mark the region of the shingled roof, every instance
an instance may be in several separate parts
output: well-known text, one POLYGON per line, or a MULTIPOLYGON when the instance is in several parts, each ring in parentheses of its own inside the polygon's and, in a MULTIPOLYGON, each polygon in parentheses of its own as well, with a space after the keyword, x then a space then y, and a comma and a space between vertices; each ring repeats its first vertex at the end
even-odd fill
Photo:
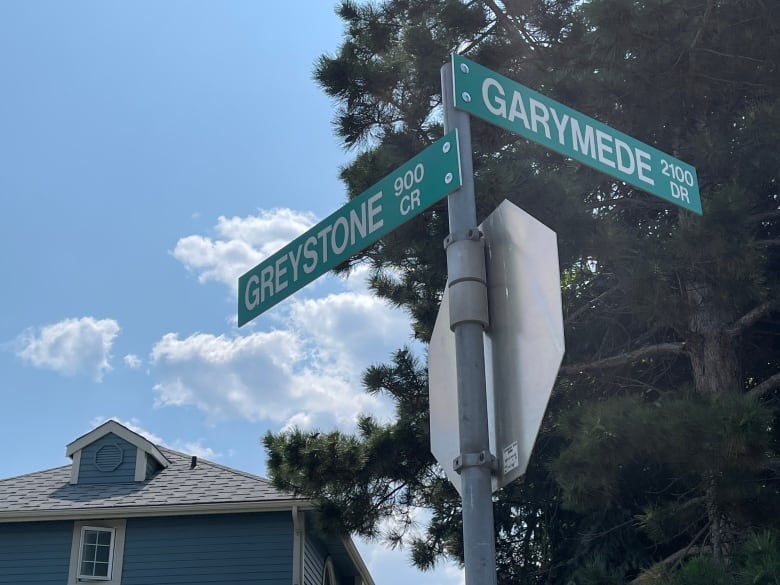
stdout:
POLYGON ((312 506, 309 502, 277 490, 266 479, 200 459, 192 466, 192 457, 179 452, 157 446, 170 464, 151 479, 141 482, 106 484, 71 484, 71 465, 0 480, 0 522, 64 518, 150 516, 223 512, 289 510, 294 506, 305 509, 312 506))

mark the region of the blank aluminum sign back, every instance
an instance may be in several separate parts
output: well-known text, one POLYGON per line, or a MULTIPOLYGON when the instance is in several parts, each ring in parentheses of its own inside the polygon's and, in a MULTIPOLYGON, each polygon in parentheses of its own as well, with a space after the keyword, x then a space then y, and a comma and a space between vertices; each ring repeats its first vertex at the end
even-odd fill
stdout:
MULTIPOLYGON (((480 226, 486 242, 486 263, 490 324, 485 334, 485 355, 490 444, 491 453, 496 456, 498 469, 493 478, 493 491, 524 475, 564 353, 564 341, 556 233, 511 203, 505 200, 480 226)), ((460 477, 453 469, 453 459, 460 455, 454 336, 449 326, 448 293, 446 289, 429 347, 429 378, 431 421, 431 450, 460 493, 460 477)))

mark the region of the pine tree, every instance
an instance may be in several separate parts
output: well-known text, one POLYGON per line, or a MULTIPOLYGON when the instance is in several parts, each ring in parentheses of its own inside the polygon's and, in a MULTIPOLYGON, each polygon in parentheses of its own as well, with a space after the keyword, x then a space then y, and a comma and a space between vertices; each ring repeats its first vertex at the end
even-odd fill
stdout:
MULTIPOLYGON (((779 329, 780 239, 778 234, 780 161, 780 15, 762 0, 592 0, 583 3, 549 0, 481 2, 390 0, 380 3, 343 2, 338 9, 347 29, 339 54, 320 58, 317 81, 341 104, 335 126, 346 145, 362 151, 341 174, 352 196, 358 193, 440 136, 439 67, 455 49, 484 65, 694 165, 698 171, 705 215, 698 217, 487 124, 473 121, 475 177, 480 219, 506 197, 558 232, 567 348, 566 358, 526 477, 499 492, 495 504, 500 583, 706 583, 713 570, 727 578, 776 579, 777 534, 780 529, 780 364, 779 329)), ((368 392, 385 392, 397 403, 396 421, 386 426, 364 417, 355 436, 294 432, 265 438, 272 475, 278 484, 323 499, 323 516, 332 527, 377 536, 383 519, 403 519, 387 539, 400 543, 414 506, 428 508, 433 516, 425 534, 410 541, 413 560, 424 569, 443 554, 461 558, 460 522, 457 497, 428 452, 426 369, 401 350, 390 365, 372 367, 363 377, 368 392)), ((371 263, 375 293, 408 310, 418 339, 428 341, 446 277, 441 242, 447 232, 446 205, 440 203, 353 260, 371 263)))

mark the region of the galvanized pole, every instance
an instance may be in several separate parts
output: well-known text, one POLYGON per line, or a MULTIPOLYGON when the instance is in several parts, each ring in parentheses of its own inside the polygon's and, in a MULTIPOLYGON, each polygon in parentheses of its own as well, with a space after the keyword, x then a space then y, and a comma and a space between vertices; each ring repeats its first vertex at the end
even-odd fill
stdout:
POLYGON ((442 66, 441 73, 445 132, 457 129, 460 148, 462 187, 448 196, 450 234, 445 241, 447 259, 450 308, 450 326, 455 335, 460 454, 453 463, 455 470, 460 474, 462 502, 465 569, 465 585, 496 585, 495 549, 491 477, 494 458, 489 451, 489 441, 483 333, 489 322, 485 270, 484 243, 477 227, 469 115, 454 108, 452 63, 442 66))

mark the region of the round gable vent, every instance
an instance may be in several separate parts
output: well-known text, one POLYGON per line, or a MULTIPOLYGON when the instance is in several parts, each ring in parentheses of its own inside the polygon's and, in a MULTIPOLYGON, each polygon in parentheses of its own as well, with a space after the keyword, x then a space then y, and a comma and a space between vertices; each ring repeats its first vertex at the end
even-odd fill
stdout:
POLYGON ((123 460, 123 452, 121 448, 114 444, 107 444, 100 447, 95 454, 95 465, 100 472, 111 472, 117 469, 121 464, 123 460))

